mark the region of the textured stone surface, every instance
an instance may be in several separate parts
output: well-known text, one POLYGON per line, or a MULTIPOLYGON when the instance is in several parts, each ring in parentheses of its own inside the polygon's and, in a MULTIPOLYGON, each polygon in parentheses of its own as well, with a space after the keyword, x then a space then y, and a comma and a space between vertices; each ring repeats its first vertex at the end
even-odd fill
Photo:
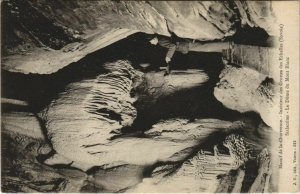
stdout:
POLYGON ((27 135, 34 138, 40 139, 44 139, 46 138, 41 126, 42 124, 39 120, 39 118, 35 114, 28 112, 10 112, 6 113, 1 114, 1 124, 3 128, 5 131, 17 133, 27 135))
MULTIPOLYGON (((189 159, 185 160, 183 163, 175 165, 165 164, 167 165, 162 165, 153 170, 152 176, 149 178, 144 178, 142 183, 126 191, 129 192, 192 192, 240 192, 255 191, 260 192, 267 191, 260 188, 268 189, 270 177, 266 178, 261 174, 268 172, 270 176, 270 157, 266 148, 260 154, 254 152, 251 159, 247 148, 242 151, 238 144, 243 146, 250 143, 246 140, 240 140, 245 138, 236 134, 232 134, 227 136, 223 142, 219 142, 229 147, 229 154, 219 153, 222 151, 218 149, 218 144, 214 146, 214 151, 212 152, 204 148, 199 151, 189 159), (258 162, 258 172, 252 164, 244 166, 246 162, 255 162, 256 159, 258 162), (240 162, 242 158, 248 158, 241 163, 237 163, 237 157, 240 162), (229 144, 234 144, 237 146, 229 146, 229 144), (259 175, 254 175, 256 170, 259 175), (253 171, 249 170, 253 167, 253 171), (254 182, 250 182, 252 178, 254 182)), ((258 145, 255 142, 252 146, 258 145)))
POLYGON ((190 1, 192 2, 176 1, 166 1, 162 2, 152 1, 150 3, 157 11, 163 15, 167 22, 170 31, 181 37, 203 40, 223 39, 226 36, 232 35, 235 33, 235 29, 233 29, 234 22, 230 21, 235 19, 235 13, 231 10, 226 2, 225 3, 208 1, 202 2, 190 1), (180 8, 184 7, 184 9, 180 8))
POLYGON ((278 35, 278 32, 275 31, 276 15, 277 8, 279 5, 275 3, 277 2, 267 1, 235 1, 235 4, 239 12, 241 20, 241 24, 244 25, 246 24, 252 27, 260 27, 264 29, 270 35, 278 35))
MULTIPOLYGON (((116 61, 116 62, 105 64, 104 68, 108 72, 98 76, 94 79, 89 79, 71 83, 65 87, 65 91, 59 94, 57 98, 52 101, 48 107, 41 115, 46 122, 47 134, 52 144, 54 149, 57 153, 44 162, 50 165, 59 164, 72 164, 72 166, 86 170, 94 166, 102 166, 106 168, 122 164, 146 165, 150 165, 160 161, 182 160, 188 154, 190 150, 179 153, 182 151, 195 146, 216 130, 223 129, 231 129, 232 122, 223 121, 215 119, 201 120, 195 123, 189 123, 187 119, 183 119, 164 121, 155 124, 151 130, 144 132, 148 138, 139 138, 128 136, 122 132, 122 128, 127 128, 131 126, 137 114, 136 110, 133 106, 134 101, 140 96, 130 96, 132 90, 147 82, 145 88, 149 93, 150 98, 158 98, 165 95, 170 95, 182 90, 187 90, 194 87, 202 85, 208 78, 206 74, 200 71, 191 72, 193 71, 174 72, 170 76, 164 77, 162 72, 141 76, 144 74, 133 69, 128 62, 122 61, 116 61), (171 129, 170 134, 165 130, 171 129), (183 77, 185 81, 180 82, 183 77)), ((142 129, 137 128, 135 133, 143 133, 142 129)))
POLYGON ((125 188, 129 187, 138 183, 143 175, 144 167, 140 166, 127 165, 116 167, 112 169, 102 170, 103 169, 94 170, 88 174, 77 169, 66 167, 50 167, 42 163, 41 162, 41 156, 47 155, 51 148, 44 140, 33 138, 23 134, 13 133, 11 131, 7 131, 5 127, 1 129, 6 131, 2 133, 2 163, 3 167, 1 171, 1 188, 2 192, 27 192, 31 193, 44 192, 62 192, 66 193, 93 192, 116 192, 125 188))
MULTIPOLYGON (((130 125, 132 118, 132 114, 135 110, 121 111, 124 104, 122 100, 116 101, 111 98, 105 98, 102 93, 110 89, 110 96, 125 92, 128 96, 130 92, 126 84, 136 87, 132 80, 137 76, 138 84, 142 74, 134 70, 127 62, 119 61, 104 65, 107 72, 93 79, 83 80, 69 84, 50 105, 42 115, 45 120, 51 145, 38 136, 40 128, 24 128, 24 124, 27 120, 34 123, 29 127, 37 127, 36 116, 31 113, 15 112, 5 114, 2 150, 3 155, 2 184, 2 191, 9 192, 130 192, 208 192, 212 191, 225 192, 271 191, 273 177, 270 161, 271 157, 266 149, 257 157, 257 151, 268 145, 273 131, 262 123, 257 127, 251 120, 246 118, 232 122, 216 119, 197 119, 191 120, 179 118, 165 119, 157 122, 149 129, 136 135, 122 134, 118 127, 114 134, 109 133, 110 127, 105 126, 106 121, 114 122, 117 117, 111 116, 106 120, 98 115, 108 112, 94 110, 103 106, 110 110, 109 104, 114 107, 114 111, 120 113, 122 118, 116 126, 130 125), (96 115, 95 126, 96 131, 102 127, 101 136, 81 138, 81 136, 91 132, 85 116, 75 119, 78 114, 85 114, 96 115), (45 165, 44 159, 58 150, 57 155, 47 160, 51 166, 45 165), (93 111, 83 113, 81 109, 93 111), (232 134, 231 133, 241 132, 244 135, 232 134), (85 170, 90 169, 86 173, 75 168, 85 170), (98 102, 107 102, 106 106, 98 102), (82 152, 86 152, 84 158, 82 156, 82 152), (17 125, 12 124, 15 119, 17 125), (82 104, 81 108, 75 105, 82 104), (258 141, 253 144, 253 139, 258 141), (82 97, 86 101, 80 101, 82 97), (249 175, 249 171, 254 173, 249 175), (88 163, 85 162, 88 157, 88 163)), ((154 90, 158 96, 175 93, 181 90, 203 84, 207 76, 202 72, 196 72, 198 79, 178 84, 176 77, 164 78, 163 83, 167 83, 163 90, 154 90), (173 85, 177 85, 176 89, 169 90, 173 85)), ((148 86, 155 86, 154 82, 148 86)))
POLYGON ((262 193, 271 192, 270 180, 271 174, 272 176, 271 163, 271 155, 267 149, 263 149, 257 158, 257 162, 259 167, 258 170, 258 174, 256 178, 249 191, 249 192, 253 193, 257 193, 261 192, 262 193))
POLYGON ((144 175, 145 168, 144 166, 132 165, 122 165, 117 167, 104 170, 103 169, 99 169, 95 170, 89 178, 89 181, 95 184, 106 192, 121 192, 126 188, 133 186, 139 183, 142 179, 144 175))
POLYGON ((124 29, 113 29, 106 34, 102 36, 96 36, 93 41, 83 42, 77 42, 71 43, 67 45, 60 50, 56 50, 51 48, 45 47, 37 47, 32 50, 28 51, 23 51, 21 55, 17 54, 9 55, 7 57, 3 57, 3 69, 15 72, 27 73, 51 74, 68 65, 79 60, 84 57, 88 54, 107 46, 136 32, 136 30, 124 29))
POLYGON ((173 172, 171 171, 169 175, 167 175, 163 178, 157 175, 151 178, 145 178, 142 183, 138 185, 134 188, 132 190, 128 190, 128 192, 186 192, 214 192, 218 186, 217 177, 218 174, 222 174, 228 172, 231 168, 232 161, 229 155, 223 155, 215 156, 211 153, 202 154, 199 152, 196 156, 182 164, 178 169, 173 172))
POLYGON ((117 61, 117 62, 105 65, 108 73, 100 75, 95 78, 72 83, 67 86, 64 92, 60 93, 58 98, 52 101, 45 111, 41 115, 46 122, 47 134, 52 143, 54 148, 58 154, 56 154, 46 162, 49 164, 58 163, 65 160, 70 162, 79 160, 84 163, 90 163, 97 164, 102 157, 98 157, 97 154, 102 154, 93 149, 95 145, 107 143, 110 138, 120 133, 121 128, 131 125, 136 116, 136 110, 131 104, 136 100, 130 97, 130 92, 132 88, 132 80, 139 76, 137 72, 125 61, 117 61))
MULTIPOLYGON (((38 137, 33 137, 32 133, 37 134, 37 132, 17 131, 12 128, 8 131, 5 127, 10 125, 4 125, 4 142, 2 149, 4 154, 3 163, 5 167, 2 172, 2 190, 9 192, 13 192, 17 191, 24 192, 112 192, 123 191, 141 182, 144 177, 143 173, 146 165, 153 165, 157 162, 171 162, 175 164, 168 167, 159 168, 154 170, 153 175, 156 178, 164 176, 163 170, 167 174, 178 168, 176 166, 185 161, 183 169, 178 171, 177 176, 174 181, 182 181, 193 172, 197 173, 189 178, 193 187, 189 187, 189 191, 204 191, 206 187, 197 185, 199 180, 205 185, 209 185, 213 186, 215 177, 210 174, 216 170, 203 171, 200 167, 209 161, 212 166, 217 166, 221 173, 228 168, 232 168, 233 157, 215 152, 218 156, 212 156, 211 152, 204 150, 200 152, 196 159, 186 161, 189 156, 200 145, 207 144, 207 141, 214 143, 220 139, 208 140, 215 133, 227 134, 238 129, 247 129, 252 126, 242 121, 231 122, 214 119, 197 119, 192 122, 185 119, 171 119, 156 123, 153 127, 144 133, 146 137, 120 137, 113 140, 109 140, 105 143, 94 147, 97 151, 106 152, 104 157, 99 157, 99 163, 94 165, 102 165, 103 169, 99 168, 88 171, 88 175, 81 171, 69 167, 72 161, 67 165, 63 159, 58 157, 56 162, 64 165, 50 167, 45 165, 42 158, 48 156, 52 149, 51 146, 42 139, 38 137), (220 166, 215 161, 227 161, 228 165, 220 166), (137 163, 142 165, 128 165, 137 163)), ((53 141, 55 139, 50 139, 54 147, 59 146, 64 146, 59 150, 69 151, 69 146, 75 144, 71 141, 64 141, 60 143, 53 141)), ((27 114, 11 114, 17 118, 23 116, 23 121, 29 118, 27 114)), ((79 145, 86 143, 90 143, 85 138, 80 141, 75 141, 79 145)), ((163 190, 156 190, 161 191, 168 189, 163 186, 154 188, 163 190)), ((87 165, 76 165, 75 168, 85 168, 87 165)), ((71 129, 67 140, 72 139, 72 133, 71 129)), ((76 156, 76 152, 80 151, 81 147, 71 153, 76 156)), ((75 161, 81 163, 82 156, 75 161)), ((186 191, 184 187, 180 187, 181 191, 186 191)), ((66 157, 70 153, 63 153, 66 157)), ((81 122, 86 123, 84 118, 81 122)), ((80 134, 77 131, 74 135, 80 134)), ((63 139, 65 134, 61 134, 63 139)))
MULTIPOLYGON (((63 160, 60 158, 51 158, 51 160, 58 164, 62 164, 71 163, 72 160, 75 161, 72 165, 77 168, 80 168, 86 170, 94 166, 101 166, 104 168, 108 168, 124 164, 145 165, 152 165, 157 162, 178 161, 184 160, 198 144, 204 142, 212 134, 218 131, 225 134, 232 130, 236 129, 235 123, 213 119, 200 120, 190 123, 186 120, 180 119, 176 120, 163 121, 154 125, 150 130, 145 132, 146 138, 128 137, 120 137, 110 141, 105 142, 101 142, 97 144, 88 147, 80 146, 90 142, 87 138, 79 139, 75 142, 65 142, 61 143, 53 142, 54 149, 59 151, 64 156, 68 156, 71 154, 72 159, 70 160, 63 160), (83 153, 88 159, 80 157, 75 158, 76 155, 81 156, 83 153), (77 150, 74 150, 74 144, 77 144, 77 150), (72 149, 72 153, 67 153, 71 149, 72 149)), ((85 123, 84 119, 81 123, 85 123)))
POLYGON ((164 76, 165 71, 157 72, 151 72, 145 73, 144 77, 136 88, 135 93, 139 98, 144 97, 151 101, 155 102, 159 98, 166 96, 175 94, 175 93, 180 91, 192 89, 194 87, 198 87, 204 85, 209 79, 208 75, 204 71, 193 69, 188 70, 182 70, 184 71, 177 70, 173 70, 169 76, 164 76))
POLYGON ((276 34, 270 25, 276 23, 276 8, 276 2, 260 2, 256 1, 244 2, 236 1, 232 2, 222 1, 192 1, 188 2, 178 1, 153 1, 149 2, 119 1, 62 1, 50 2, 42 0, 35 1, 27 0, 20 1, 11 0, 3 2, 4 40, 4 51, 2 68, 15 72, 49 74, 54 72, 82 58, 88 54, 104 47, 137 32, 155 33, 170 36, 170 31, 180 37, 203 40, 223 39, 234 34, 239 26, 249 25, 263 28, 271 35, 276 34))
POLYGON ((220 80, 214 90, 215 97, 227 107, 231 109, 236 110, 241 112, 254 111, 260 114, 265 123, 272 127, 274 130, 278 130, 278 126, 276 126, 272 120, 272 113, 277 112, 277 106, 274 106, 278 103, 277 86, 275 82, 270 78, 254 70, 248 68, 242 67, 240 68, 231 66, 227 66, 222 72, 220 76, 220 80))
POLYGON ((274 59, 277 55, 276 54, 277 48, 265 47, 246 45, 242 45, 236 44, 233 47, 233 55, 231 60, 232 63, 237 64, 243 67, 247 67, 255 70, 263 74, 278 80, 276 74, 278 70, 275 70, 274 65, 276 63, 274 59))
POLYGON ((244 164, 249 160, 254 159, 256 155, 257 155, 256 150, 261 150, 262 148, 254 143, 250 143, 245 140, 245 138, 239 135, 231 134, 224 139, 223 145, 229 149, 230 155, 234 157, 233 160, 236 166, 240 166, 244 164))
MULTIPOLYGON (((270 192, 274 186, 274 155, 270 155, 274 133, 265 123, 276 129, 271 123, 270 113, 276 100, 276 88, 269 68, 272 62, 260 58, 270 53, 268 49, 261 49, 258 61, 252 60, 255 48, 249 46, 245 55, 244 49, 236 50, 235 63, 255 69, 228 67, 222 72, 220 82, 215 89, 215 97, 227 107, 242 112, 254 111, 259 113, 264 121, 259 124, 244 120, 232 121, 222 120, 205 115, 205 119, 184 119, 175 114, 168 114, 174 110, 179 110, 185 103, 177 108, 160 114, 145 127, 138 125, 131 129, 137 117, 137 98, 141 104, 151 101, 144 109, 149 108, 162 98, 175 99, 174 108, 177 100, 188 101, 186 111, 193 111, 202 106, 210 109, 210 104, 205 106, 194 103, 213 96, 204 92, 195 96, 193 88, 204 86, 209 79, 208 74, 202 71, 174 71, 168 76, 163 76, 163 72, 149 73, 143 74, 133 69, 128 62, 118 61, 104 65, 105 73, 97 76, 74 81, 66 86, 51 102, 45 110, 38 115, 29 111, 9 111, 2 114, 2 181, 2 192, 121 192, 126 191, 155 192, 270 192), (185 97, 194 94, 192 101, 185 97), (247 61, 236 56, 246 56, 247 61), (193 90, 185 96, 181 94, 193 90), (167 117, 159 120, 162 115, 167 117)), ((60 1, 53 2, 42 0, 9 0, 2 3, 4 27, 3 62, 2 68, 13 72, 50 74, 96 51, 138 32, 155 33, 169 36, 173 33, 180 37, 205 41, 218 40, 233 36, 239 28, 248 26, 263 28, 270 35, 277 35, 270 24, 276 23, 273 2, 209 1, 192 2, 169 1, 165 2, 99 1, 60 1)), ((2 103, 18 106, 30 106, 27 102, 14 99, 2 99, 2 103)), ((168 109, 163 100, 157 105, 168 109)))
MULTIPOLYGON (((212 156, 210 151, 201 151, 198 156, 194 159, 186 161, 186 159, 193 151, 195 147, 206 142, 208 137, 215 132, 228 133, 242 127, 241 121, 233 122, 217 120, 218 119, 202 119, 191 122, 181 119, 175 119, 167 121, 162 121, 153 126, 146 134, 145 138, 135 137, 121 137, 115 140, 110 141, 106 144, 98 147, 99 150, 106 149, 107 153, 106 158, 101 158, 102 162, 107 163, 105 169, 98 168, 89 170, 87 174, 77 169, 71 168, 66 165, 53 167, 45 165, 42 158, 48 155, 52 148, 44 140, 32 138, 27 135, 16 132, 7 131, 4 135, 4 140, 2 148, 3 158, 2 162, 4 166, 2 170, 2 190, 8 192, 13 192, 17 191, 22 192, 114 192, 123 191, 141 182, 144 177, 145 166, 124 164, 129 163, 143 162, 149 164, 154 163, 153 158, 162 162, 172 162, 176 165, 168 165, 155 169, 152 175, 158 179, 164 176, 163 170, 167 174, 178 168, 176 166, 185 161, 184 168, 178 172, 178 176, 175 180, 180 181, 191 173, 195 172, 196 181, 191 181, 195 186, 200 179, 212 186, 214 185, 204 178, 207 177, 211 180, 215 177, 208 173, 215 171, 203 171, 200 167, 209 162, 213 166, 217 166, 221 172, 230 167, 233 160, 229 155, 224 155, 217 153, 221 156, 212 156), (227 161, 228 165, 223 166, 219 166, 217 161, 227 161), (124 165, 120 165, 121 160, 124 165)), ((197 191, 198 188, 193 187, 189 191, 197 191)), ((195 179, 191 176, 189 180, 195 179)))
MULTIPOLYGON (((47 154, 51 151, 51 147, 44 140, 33 138, 29 132, 27 135, 14 133, 10 131, 6 131, 4 126, 5 133, 2 134, 2 163, 3 167, 1 173, 1 180, 2 192, 54 192, 63 191, 76 192, 75 188, 81 185, 80 182, 86 175, 77 170, 70 170, 72 175, 73 176, 62 176, 59 171, 41 164, 37 159, 39 155, 47 154)), ((60 171, 68 171, 68 169, 60 171)))

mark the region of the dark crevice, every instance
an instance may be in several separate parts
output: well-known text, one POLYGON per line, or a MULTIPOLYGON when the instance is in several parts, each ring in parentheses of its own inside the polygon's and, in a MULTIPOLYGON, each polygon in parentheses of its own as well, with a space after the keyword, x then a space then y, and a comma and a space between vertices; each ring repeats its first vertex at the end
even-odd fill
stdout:
POLYGON ((258 172, 258 168, 256 160, 250 160, 245 163, 245 178, 243 179, 241 191, 243 193, 247 193, 250 189, 251 185, 254 183, 256 176, 257 178, 258 172))
POLYGON ((38 121, 38 122, 40 126, 40 130, 41 128, 44 137, 48 145, 52 146, 52 144, 48 137, 47 132, 46 124, 45 122, 37 113, 33 112, 34 115, 38 121))
POLYGON ((232 40, 236 43, 239 44, 250 45, 266 47, 273 47, 275 43, 275 38, 271 36, 269 36, 267 32, 263 29, 259 27, 250 27, 249 25, 245 25, 245 26, 238 28, 237 29, 236 33, 231 37, 228 38, 228 40, 232 40))

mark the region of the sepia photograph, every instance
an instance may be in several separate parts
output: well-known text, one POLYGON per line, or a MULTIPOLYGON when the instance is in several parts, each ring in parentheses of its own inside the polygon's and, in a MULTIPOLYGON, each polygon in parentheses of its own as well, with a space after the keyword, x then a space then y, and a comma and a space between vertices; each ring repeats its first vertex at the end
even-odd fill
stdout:
POLYGON ((215 193, 266 193, 299 192, 299 1, 249 1, 235 0, 213 1, 141 1, 107 0, 1 0, 1 193, 215 193))

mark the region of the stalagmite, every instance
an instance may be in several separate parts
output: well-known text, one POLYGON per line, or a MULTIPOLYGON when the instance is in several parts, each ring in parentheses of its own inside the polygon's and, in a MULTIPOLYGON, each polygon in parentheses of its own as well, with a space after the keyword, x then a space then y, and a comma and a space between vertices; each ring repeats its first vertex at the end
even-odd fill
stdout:
POLYGON ((41 115, 46 121, 47 133, 48 137, 51 141, 56 154, 62 156, 54 156, 45 161, 47 164, 63 163, 65 157, 65 162, 71 161, 78 161, 80 164, 73 163, 77 166, 85 166, 82 168, 89 168, 94 165, 101 164, 101 159, 106 154, 93 149, 95 146, 107 143, 115 134, 120 134, 119 130, 123 127, 131 125, 136 115, 136 111, 132 104, 135 100, 130 97, 130 91, 132 87, 132 80, 139 75, 127 62, 119 61, 113 64, 107 64, 109 73, 98 76, 94 79, 87 80, 80 82, 71 83, 64 92, 60 94, 58 99, 53 101, 41 115), (93 165, 87 165, 91 163, 93 165))

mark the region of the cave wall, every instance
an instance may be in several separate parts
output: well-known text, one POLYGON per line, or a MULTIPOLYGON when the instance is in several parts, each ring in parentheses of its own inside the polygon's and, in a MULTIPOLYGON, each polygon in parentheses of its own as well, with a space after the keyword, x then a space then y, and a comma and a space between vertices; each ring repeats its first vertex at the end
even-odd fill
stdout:
POLYGON ((15 72, 47 74, 52 73, 82 58, 88 54, 126 37, 136 32, 155 33, 168 36, 173 33, 180 37, 201 40, 220 40, 235 34, 237 29, 244 26, 259 27, 263 29, 270 35, 277 35, 270 25, 276 22, 273 2, 269 1, 191 1, 187 2, 175 1, 151 1, 147 2, 125 1, 60 1, 52 2, 41 0, 9 0, 2 3, 2 14, 3 28, 2 39, 4 43, 2 47, 3 58, 2 63, 2 68, 15 72))
POLYGON ((253 192, 269 192, 273 189, 269 186, 270 177, 272 173, 270 165, 270 154, 267 149, 256 148, 257 144, 251 144, 242 136, 231 134, 226 137, 222 144, 229 148, 230 154, 231 155, 219 153, 218 144, 214 145, 214 150, 212 151, 201 149, 197 153, 180 165, 164 164, 155 168, 149 178, 144 178, 142 182, 129 190, 129 192, 176 192, 180 191, 189 192, 218 192, 230 193, 253 192), (255 174, 255 167, 258 167, 258 175, 255 174), (253 153, 255 149, 257 149, 257 153, 253 153), (252 173, 253 178, 248 176, 252 173), (252 165, 248 165, 251 161, 252 165), (253 170, 250 174, 249 171, 253 170))
MULTIPOLYGON (((141 192, 145 191, 162 192, 211 192, 215 191, 224 192, 257 192, 270 191, 269 183, 271 174, 268 151, 271 146, 268 140, 272 135, 272 130, 258 130, 255 122, 247 118, 230 121, 211 118, 189 120, 175 117, 158 121, 140 136, 124 134, 118 129, 124 125, 130 125, 135 115, 135 109, 130 105, 135 99, 129 97, 129 90, 136 86, 131 80, 139 73, 123 60, 105 64, 107 72, 98 76, 94 79, 89 78, 68 84, 65 88, 40 115, 46 126, 46 137, 41 133, 43 126, 37 122, 38 116, 29 113, 13 112, 3 114, 3 154, 2 189, 7 192, 124 192, 141 192), (105 117, 112 112, 121 115, 121 121, 112 116, 105 117), (250 160, 255 166, 246 166, 246 171, 243 165, 250 160), (267 148, 261 153, 267 152, 263 156, 257 155, 263 148, 267 148), (111 93, 108 99, 103 91, 111 93), (146 169, 149 176, 145 174, 146 169)), ((157 97, 203 85, 207 80, 207 75, 202 72, 187 72, 161 78, 148 85, 147 91, 154 91, 151 95, 157 97), (194 79, 190 82, 178 82, 180 75, 185 79, 187 74, 194 79), (156 84, 161 84, 165 86, 155 90, 156 84)), ((142 79, 153 80, 154 75, 151 73, 142 79)))
MULTIPOLYGON (((172 185, 184 182, 180 187, 182 191, 240 191, 245 174, 244 169, 238 169, 235 175, 230 174, 235 157, 237 153, 228 142, 224 145, 230 150, 230 154, 213 154, 211 148, 219 143, 213 135, 217 133, 225 137, 230 133, 240 130, 249 136, 258 141, 257 134, 266 133, 258 143, 263 147, 273 130, 254 130, 255 126, 248 126, 242 121, 233 122, 214 119, 197 119, 192 122, 186 119, 173 118, 168 120, 159 121, 144 133, 145 137, 119 137, 122 127, 130 126, 136 117, 136 110, 132 104, 136 99, 130 95, 133 85, 133 74, 138 73, 126 62, 119 61, 105 66, 109 72, 92 79, 71 83, 48 106, 40 115, 47 129, 46 134, 42 133, 41 124, 36 115, 29 113, 4 113, 5 147, 6 153, 13 153, 5 159, 6 164, 3 188, 7 191, 36 192, 59 191, 71 192, 92 191, 104 191, 108 188, 115 192, 141 182, 143 167, 138 165, 152 165, 158 162, 167 162, 156 169, 150 174, 159 181, 152 185, 164 191, 173 191, 172 185), (72 168, 67 168, 71 166, 86 171, 95 165, 104 168, 89 175, 72 168), (37 156, 57 152, 45 161, 38 161, 37 156), (132 170, 134 175, 126 181, 120 175, 132 170), (165 182, 161 178, 160 168, 166 173, 176 172, 168 175, 165 182), (106 174, 115 174, 121 184, 113 184, 111 176, 106 174), (61 169, 51 168, 44 164, 65 166, 61 169), (226 161, 229 165, 221 166, 219 161, 226 161), (202 179, 201 173, 205 173, 209 180, 202 179), (103 90, 110 90, 107 97, 103 90), (42 170, 46 176, 38 176, 42 170), (203 166, 211 169, 202 171, 203 166), (166 164, 175 161, 177 165, 166 164), (213 160, 210 165, 206 160, 213 160), (126 98, 120 98, 119 93, 126 98), (209 146, 204 144, 210 141, 209 146), (35 134, 28 137, 31 132, 35 134), (200 181, 204 186, 199 186, 200 181), (18 188, 12 188, 16 184, 18 188)), ((3 68, 10 71, 25 73, 51 74, 91 53, 139 31, 151 34, 156 33, 168 36, 173 33, 180 37, 208 41, 216 39, 220 40, 234 35, 238 27, 249 26, 262 28, 270 35, 276 35, 269 24, 274 23, 276 19, 273 12, 272 2, 241 1, 165 2, 97 1, 59 1, 55 2, 26 0, 18 1, 9 0, 1 4, 4 11, 4 23, 3 68)), ((243 67, 227 66, 220 76, 220 83, 216 86, 214 96, 228 108, 242 112, 254 111, 260 114, 264 122, 276 130, 271 121, 269 115, 275 102, 276 87, 262 67, 255 63, 256 71, 243 67)), ((186 82, 181 82, 178 75, 171 75, 165 79, 161 74, 162 80, 149 77, 147 83, 149 92, 153 92, 152 97, 159 97, 164 93, 171 94, 182 88, 189 88, 207 81, 206 75, 200 72, 183 76, 186 82)), ((270 180, 269 156, 261 157, 256 155, 253 160, 258 160, 258 174, 250 185, 245 191, 262 192, 270 180)))

